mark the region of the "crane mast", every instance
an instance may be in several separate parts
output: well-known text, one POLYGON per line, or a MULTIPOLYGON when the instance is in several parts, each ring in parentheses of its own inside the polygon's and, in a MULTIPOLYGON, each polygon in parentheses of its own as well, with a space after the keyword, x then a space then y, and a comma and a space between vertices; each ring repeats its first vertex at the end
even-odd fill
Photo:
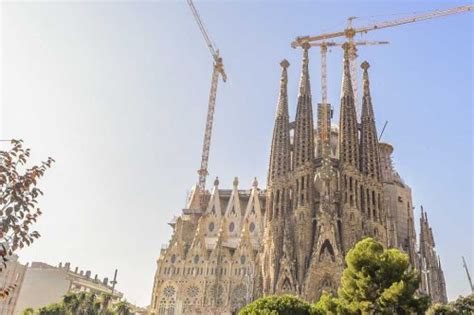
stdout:
MULTIPOLYGON (((219 77, 220 75, 225 83, 227 79, 222 60, 219 54, 219 50, 216 49, 201 19, 199 14, 192 1, 193 0, 186 0, 192 12, 194 17, 210 51, 214 61, 211 81, 211 85, 208 103, 208 107, 203 144, 200 167, 198 171, 199 178, 198 187, 201 193, 201 197, 203 198, 206 184, 206 178, 208 174, 208 165, 211 142, 216 99, 219 77)), ((201 204, 202 206, 202 199, 201 204)))
MULTIPOLYGON (((312 47, 320 47, 321 59, 321 95, 322 99, 321 103, 325 105, 327 104, 327 57, 328 47, 341 46, 344 44, 331 41, 321 41, 323 42, 318 42, 308 43, 312 47)), ((353 46, 364 45, 364 46, 371 45, 379 45, 388 44, 388 41, 357 41, 353 42, 353 46)))
POLYGON ((463 266, 466 272, 468 280, 470 285, 472 295, 473 293, 474 295, 474 287, 470 276, 466 262, 463 256, 462 258, 463 262, 463 266))

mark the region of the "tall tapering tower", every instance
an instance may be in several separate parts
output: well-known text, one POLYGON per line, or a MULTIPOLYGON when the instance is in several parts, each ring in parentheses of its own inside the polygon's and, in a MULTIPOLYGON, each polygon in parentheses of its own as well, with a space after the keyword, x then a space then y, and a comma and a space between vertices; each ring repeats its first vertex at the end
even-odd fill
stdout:
POLYGON ((422 274, 421 289, 422 292, 429 295, 433 303, 447 303, 447 298, 444 274, 442 270, 440 260, 435 251, 435 244, 432 230, 429 224, 427 214, 421 206, 420 229, 419 249, 420 255, 420 265, 422 274))
POLYGON ((359 194, 361 187, 361 178, 359 168, 359 146, 358 127, 354 96, 352 87, 349 60, 349 44, 345 43, 343 46, 344 52, 344 69, 343 74, 339 124, 339 166, 340 174, 339 178, 340 196, 340 211, 339 215, 341 219, 343 227, 341 230, 341 235, 343 251, 349 250, 362 235, 361 228, 363 221, 360 211, 359 194))
POLYGON ((340 131, 339 140, 339 149, 340 161, 343 166, 348 169, 355 170, 359 169, 359 153, 358 130, 357 117, 354 97, 351 80, 349 57, 349 44, 343 44, 344 54, 344 67, 340 110, 339 133, 340 131))
POLYGON ((381 182, 381 173, 376 126, 370 91, 368 69, 370 66, 368 62, 364 61, 361 66, 363 70, 363 100, 362 105, 361 128, 360 155, 360 168, 362 173, 377 182, 381 182))
POLYGON ((365 215, 366 223, 366 234, 373 236, 386 245, 387 243, 386 213, 384 208, 383 183, 378 141, 375 120, 370 91, 370 85, 368 71, 370 66, 368 62, 364 61, 361 66, 363 70, 363 94, 361 124, 360 157, 360 170, 364 178, 362 182, 362 189, 366 191, 359 194, 362 201, 361 211, 365 215))
POLYGON ((265 243, 262 274, 264 279, 263 288, 265 294, 273 294, 278 280, 280 265, 280 258, 283 252, 283 245, 285 225, 285 221, 289 216, 290 199, 289 198, 289 182, 288 177, 290 169, 290 133, 288 107, 287 85, 288 81, 287 70, 289 63, 287 60, 283 60, 280 64, 282 68, 279 97, 271 147, 267 184, 265 223, 265 243))
POLYGON ((309 72, 309 60, 308 56, 309 44, 303 45, 303 52, 302 69, 299 90, 295 123, 293 158, 293 197, 294 217, 296 229, 295 228, 295 235, 296 272, 299 285, 301 286, 310 260, 315 226, 313 219, 315 215, 314 202, 314 187, 313 183, 314 171, 314 131, 312 105, 309 72))

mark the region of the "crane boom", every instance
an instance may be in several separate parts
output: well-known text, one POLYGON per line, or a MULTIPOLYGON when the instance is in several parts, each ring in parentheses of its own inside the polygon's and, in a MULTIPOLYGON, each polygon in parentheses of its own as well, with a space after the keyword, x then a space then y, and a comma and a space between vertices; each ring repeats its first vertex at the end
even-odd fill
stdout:
POLYGON ((199 177, 198 186, 201 193, 201 206, 203 206, 204 194, 206 182, 206 178, 208 174, 208 165, 211 141, 214 116, 219 75, 220 75, 225 83, 227 78, 224 68, 223 63, 218 50, 213 43, 204 25, 196 8, 191 0, 187 0, 187 2, 209 49, 214 60, 213 69, 211 80, 211 85, 208 103, 208 107, 204 137, 202 151, 200 168, 198 172, 199 177))
POLYGON ((320 41, 340 37, 353 38, 356 33, 366 33, 370 31, 411 23, 454 14, 471 11, 474 10, 474 5, 466 5, 444 10, 438 10, 423 14, 400 19, 393 20, 376 23, 364 27, 354 28, 351 25, 342 31, 335 32, 312 36, 298 36, 291 44, 293 48, 300 46, 305 42, 320 41))
POLYGON ((466 262, 464 258, 465 257, 462 257, 463 263, 463 265, 465 269, 469 283, 470 284, 471 292, 472 293, 474 294, 474 287, 468 270, 466 262))
POLYGON ((189 6, 201 32, 203 36, 210 51, 212 56, 216 59, 216 56, 218 56, 217 50, 215 49, 212 41, 209 36, 203 23, 198 12, 193 3, 192 0, 187 0, 187 2, 189 6))
MULTIPOLYGON (((474 10, 474 5, 466 5, 444 10, 438 10, 419 15, 393 20, 380 22, 366 26, 355 28, 352 25, 352 21, 357 17, 352 17, 348 18, 348 25, 344 30, 336 32, 317 35, 315 36, 302 36, 298 37, 291 43, 291 47, 295 48, 300 47, 305 43, 324 42, 329 39, 340 37, 345 37, 349 45, 349 59, 351 78, 355 104, 358 117, 361 110, 358 98, 357 71, 356 63, 357 53, 357 48, 354 41, 355 35, 359 33, 366 33, 370 31, 416 22, 449 15, 470 11, 474 10)), ((325 61, 321 60, 324 62, 324 67, 326 67, 325 61)), ((325 57, 325 51, 322 56, 325 57)))
POLYGON ((474 9, 474 5, 467 5, 444 10, 433 11, 422 15, 414 16, 400 19, 391 21, 387 21, 378 23, 371 25, 355 29, 355 33, 365 33, 369 31, 391 27, 410 23, 422 21, 434 18, 446 16, 459 13, 464 12, 470 11, 474 9))

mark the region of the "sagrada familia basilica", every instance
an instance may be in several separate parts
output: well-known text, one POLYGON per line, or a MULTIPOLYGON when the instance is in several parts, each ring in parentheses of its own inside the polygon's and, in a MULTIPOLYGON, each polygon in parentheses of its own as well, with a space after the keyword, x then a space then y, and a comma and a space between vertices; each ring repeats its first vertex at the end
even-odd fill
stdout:
POLYGON ((240 308, 258 297, 266 295, 290 293, 300 296, 310 302, 317 300, 323 291, 336 292, 345 263, 344 256, 358 241, 367 236, 373 237, 388 247, 398 248, 408 254, 413 267, 420 271, 422 280, 421 291, 430 296, 433 302, 446 302, 446 287, 440 261, 434 249, 435 244, 427 213, 421 208, 419 239, 416 238, 411 190, 394 168, 391 157, 393 146, 378 141, 369 80, 369 63, 362 62, 363 80, 362 113, 359 121, 357 116, 349 62, 348 47, 344 46, 345 54, 338 127, 331 124, 332 110, 329 104, 318 104, 316 124, 314 123, 309 71, 308 46, 304 47, 295 121, 291 121, 288 112, 287 76, 288 60, 281 61, 281 81, 274 125, 266 187, 261 187, 255 178, 249 189, 239 189, 239 180, 235 178, 231 189, 221 189, 218 178, 214 182, 214 187, 203 195, 196 186, 190 195, 186 207, 179 216, 170 223, 173 233, 167 247, 162 249, 158 259, 151 304, 151 314, 236 314, 240 308))

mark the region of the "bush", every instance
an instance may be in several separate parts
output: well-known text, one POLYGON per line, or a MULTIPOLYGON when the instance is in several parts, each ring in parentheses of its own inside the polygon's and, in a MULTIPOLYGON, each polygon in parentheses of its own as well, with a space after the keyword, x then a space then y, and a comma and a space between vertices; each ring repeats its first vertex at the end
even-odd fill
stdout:
POLYGON ((282 296, 270 296, 261 298, 254 301, 246 306, 240 310, 239 315, 312 315, 310 304, 299 298, 291 295, 284 295, 282 296))

